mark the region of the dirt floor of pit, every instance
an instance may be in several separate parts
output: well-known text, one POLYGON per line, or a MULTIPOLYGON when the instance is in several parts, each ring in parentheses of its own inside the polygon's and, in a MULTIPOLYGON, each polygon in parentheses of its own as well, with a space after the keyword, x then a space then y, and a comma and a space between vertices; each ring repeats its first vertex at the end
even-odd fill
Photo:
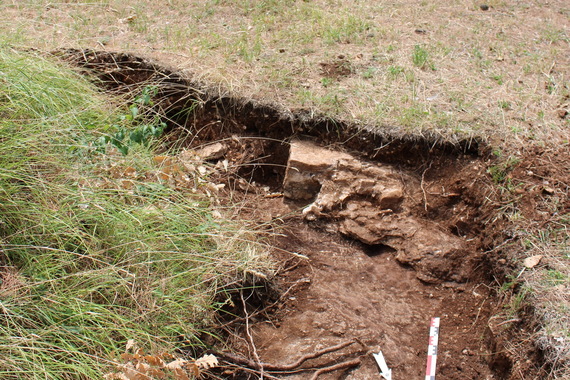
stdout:
MULTIPOLYGON (((425 376, 426 359, 430 318, 441 316, 440 339, 438 357, 438 379, 497 379, 496 374, 490 369, 492 354, 489 350, 487 324, 490 313, 496 305, 489 289, 484 285, 474 283, 460 284, 450 282, 437 285, 428 285, 417 279, 415 271, 398 264, 390 248, 373 250, 361 244, 310 226, 299 217, 288 218, 280 237, 276 239, 277 254, 288 266, 280 273, 279 284, 287 293, 279 311, 271 318, 254 323, 251 330, 257 353, 263 362, 284 364, 293 362, 299 357, 357 338, 364 346, 359 343, 310 361, 307 365, 318 368, 361 356, 362 362, 357 368, 322 375, 321 379, 368 379, 381 378, 371 353, 381 350, 393 372, 393 379, 416 379, 425 376), (285 251, 308 257, 300 258, 285 251)), ((292 211, 281 199, 265 200, 261 207, 267 212, 288 214, 292 211)), ((251 345, 246 340, 236 339, 234 346, 246 356, 254 357, 251 345)), ((311 371, 278 378, 306 379, 311 377, 311 371)))
MULTIPOLYGON (((280 300, 269 314, 261 311, 274 300, 263 300, 264 295, 243 291, 244 301, 236 297, 231 314, 241 316, 233 326, 229 346, 250 362, 283 365, 295 362, 298 358, 353 340, 358 343, 311 360, 301 367, 314 369, 291 374, 272 372, 265 375, 290 380, 310 379, 316 369, 360 359, 358 366, 321 375, 321 379, 373 379, 381 376, 371 353, 381 350, 393 372, 393 379, 411 379, 425 377, 427 356, 429 324, 432 317, 441 317, 437 372, 440 379, 507 379, 511 365, 494 346, 488 322, 498 306, 496 295, 488 284, 490 279, 484 258, 485 239, 478 235, 487 216, 479 198, 485 191, 481 182, 484 169, 479 160, 466 156, 442 156, 414 170, 404 166, 368 161, 348 153, 321 147, 313 143, 279 143, 289 147, 289 154, 279 153, 279 161, 260 161, 259 157, 270 157, 278 151, 273 140, 235 135, 212 144, 195 142, 202 155, 207 151, 216 167, 224 159, 228 167, 248 169, 218 176, 215 171, 210 180, 226 184, 219 197, 240 204, 233 216, 271 225, 278 224, 277 233, 272 239, 274 256, 280 267, 274 280, 280 290, 280 300), (304 175, 296 184, 306 188, 306 181, 320 181, 320 185, 308 190, 318 193, 312 199, 292 200, 281 193, 292 169, 304 175), (343 232, 342 225, 347 219, 363 221, 364 233, 343 232), (376 230, 370 224, 388 225, 390 231, 376 230), (369 190, 380 185, 382 194, 376 196, 369 190), (305 211, 316 208, 320 210, 314 215, 305 211), (365 173, 372 173, 378 177, 367 177, 365 173)), ((260 374, 236 372, 226 378, 243 379, 260 379, 260 374)))

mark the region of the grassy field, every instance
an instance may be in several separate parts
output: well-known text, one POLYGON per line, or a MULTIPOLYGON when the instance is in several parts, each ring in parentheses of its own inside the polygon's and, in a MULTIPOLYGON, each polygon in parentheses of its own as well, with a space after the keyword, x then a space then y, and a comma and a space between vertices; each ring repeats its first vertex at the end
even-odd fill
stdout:
POLYGON ((15 45, 41 48, 82 47, 128 52, 155 58, 240 95, 282 104, 290 108, 312 108, 338 118, 386 129, 392 133, 428 133, 445 135, 477 135, 498 144, 520 145, 535 141, 567 140, 570 69, 570 8, 566 1, 488 1, 489 10, 482 10, 479 3, 469 0, 434 3, 416 0, 397 2, 261 0, 255 1, 214 0, 204 1, 169 0, 164 2, 103 0, 55 2, 35 0, 5 2, 2 11, 5 16, 0 29, 15 45))
MULTIPOLYGON (((37 55, 17 52, 2 46, 0 54, 0 207, 0 293, 2 322, 0 328, 0 377, 4 379, 101 378, 131 339, 153 353, 171 352, 181 344, 198 344, 203 329, 211 324, 214 313, 224 300, 219 294, 226 286, 238 284, 250 274, 270 271, 262 248, 245 225, 237 226, 213 217, 209 198, 201 192, 197 177, 191 179, 186 187, 174 189, 163 179, 152 149, 161 142, 148 134, 140 144, 132 133, 155 122, 144 118, 120 99, 111 102, 82 77, 37 55), (121 130, 129 133, 120 146, 129 148, 126 155, 119 152, 116 139, 121 130)), ((146 101, 135 102, 141 109, 146 101)))
MULTIPOLYGON (((558 157, 551 170, 559 173, 570 148, 570 6, 566 0, 488 1, 455 0, 441 3, 415 0, 396 2, 313 0, 251 0, 170 0, 166 1, 68 0, 57 2, 38 0, 11 0, 0 3, 0 30, 6 43, 17 48, 48 50, 70 47, 127 52, 155 59, 238 96, 279 104, 292 110, 306 109, 396 135, 407 134, 430 135, 453 141, 463 137, 476 137, 491 144, 499 162, 489 169, 505 202, 498 213, 516 225, 509 243, 519 251, 521 261, 512 276, 519 289, 509 301, 515 311, 522 301, 532 301, 541 325, 533 339, 545 349, 553 362, 570 364, 570 292, 568 192, 568 178, 561 176, 556 182, 545 176, 543 185, 555 191, 546 202, 550 220, 547 224, 525 219, 520 211, 519 186, 508 174, 524 163, 526 152, 536 149, 558 157), (521 272, 523 258, 541 254, 549 264, 541 270, 521 272)), ((53 243, 65 253, 70 242, 84 245, 101 256, 102 247, 123 247, 120 242, 93 243, 83 229, 61 237, 53 231, 78 224, 66 219, 70 215, 89 226, 98 224, 69 210, 71 204, 88 204, 80 193, 67 187, 90 171, 86 168, 69 167, 69 161, 43 166, 61 153, 45 152, 41 139, 31 138, 34 153, 21 155, 31 162, 7 162, 8 167, 23 165, 56 180, 53 184, 62 195, 46 198, 46 191, 30 195, 16 187, 32 179, 38 188, 46 187, 40 175, 8 180, 12 194, 38 197, 39 210, 29 210, 20 215, 21 204, 28 204, 27 199, 14 198, 14 218, 29 223, 17 229, 38 237, 38 218, 49 219, 53 243), (61 216, 49 218, 45 210, 56 210, 61 216), (48 156, 39 166, 35 157, 48 156)), ((58 112, 68 115, 73 125, 92 124, 99 127, 83 126, 98 139, 113 122, 105 115, 130 112, 105 109, 101 103, 86 105, 58 104, 41 118, 43 100, 37 98, 38 109, 9 113, 14 120, 34 120, 30 125, 53 146, 68 153, 68 147, 88 145, 63 133, 59 136, 45 133, 47 126, 58 112)), ((163 189, 144 190, 160 194, 153 209, 138 208, 140 196, 114 188, 113 196, 90 189, 102 199, 94 203, 109 206, 89 208, 89 218, 109 218, 119 227, 105 227, 108 232, 130 224, 123 207, 132 207, 139 219, 182 208, 194 218, 190 234, 212 222, 192 204, 175 202, 176 196, 163 189)), ((151 235, 141 239, 138 230, 125 231, 126 250, 144 249, 159 233, 155 224, 141 221, 138 225, 151 235)), ((136 145, 128 156, 113 155, 116 165, 148 171, 150 152, 136 145)), ((106 258, 92 268, 110 281, 125 282, 102 271, 110 261, 116 277, 124 276, 117 265, 132 265, 128 254, 116 252, 113 260, 106 258)), ((215 277, 232 270, 204 254, 215 277)), ((16 258, 19 245, 47 246, 19 236, 12 244, 16 258)), ((182 221, 173 216, 161 215, 178 234, 182 221)), ((199 237, 185 252, 204 248, 199 237)), ((58 251, 29 248, 50 257, 58 251)), ((10 52, 3 59, 19 59, 28 60, 10 52)), ((157 341, 146 329, 144 341, 157 341)), ((168 251, 173 248, 150 246, 150 250, 168 251)), ((96 189, 101 178, 92 180, 89 186, 96 189)), ((32 264, 22 258, 18 269, 32 264)), ((210 252, 211 239, 206 239, 205 252, 210 252)), ((58 99, 77 100, 73 97, 57 95, 58 99)), ((30 283, 45 286, 37 277, 30 283)), ((79 281, 75 275, 61 281, 79 281)), ((17 148, 7 145, 0 148, 9 151, 17 148)), ((85 260, 73 252, 68 257, 85 260)), ((32 291, 22 293, 35 299, 32 291)), ((126 334, 116 344, 124 344, 126 334)), ((87 100, 99 99, 96 93, 87 100)))

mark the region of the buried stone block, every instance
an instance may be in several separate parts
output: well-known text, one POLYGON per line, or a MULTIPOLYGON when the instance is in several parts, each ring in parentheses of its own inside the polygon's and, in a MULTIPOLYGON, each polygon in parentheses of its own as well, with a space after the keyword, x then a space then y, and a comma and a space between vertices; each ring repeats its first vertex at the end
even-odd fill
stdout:
POLYGON ((296 200, 305 200, 317 198, 314 203, 318 206, 335 202, 342 202, 354 197, 369 198, 386 206, 395 206, 402 200, 403 192, 402 185, 398 179, 398 173, 390 169, 365 163, 346 153, 326 149, 309 142, 296 140, 292 142, 283 187, 285 197, 296 200))
POLYGON ((418 278, 428 282, 437 282, 444 280, 464 281, 467 277, 470 264, 460 258, 466 253, 465 242, 460 238, 444 231, 433 222, 414 216, 411 210, 417 206, 414 199, 422 199, 419 186, 407 186, 404 198, 404 183, 413 184, 415 179, 408 177, 404 179, 402 174, 391 167, 362 161, 347 153, 332 151, 309 142, 293 140, 283 186, 285 198, 301 201, 314 200, 302 212, 307 220, 319 219, 330 223, 331 229, 368 245, 386 245, 396 250, 395 258, 400 262, 416 269, 418 278))
POLYGON ((417 272, 418 278, 425 282, 436 283, 442 280, 448 280, 462 282, 468 278, 471 264, 462 258, 468 255, 464 241, 460 238, 442 231, 435 224, 428 221, 419 220, 410 215, 386 214, 366 215, 362 214, 354 218, 345 218, 340 222, 339 231, 343 234, 369 245, 376 245, 380 244, 388 246, 396 250, 395 258, 401 263, 413 267, 417 272))
POLYGON ((293 141, 291 145, 289 158, 283 185, 284 196, 291 199, 300 200, 312 199, 318 194, 321 187, 321 181, 330 175, 338 165, 340 160, 353 158, 350 155, 338 152, 331 151, 317 146, 309 142, 301 141, 293 141))

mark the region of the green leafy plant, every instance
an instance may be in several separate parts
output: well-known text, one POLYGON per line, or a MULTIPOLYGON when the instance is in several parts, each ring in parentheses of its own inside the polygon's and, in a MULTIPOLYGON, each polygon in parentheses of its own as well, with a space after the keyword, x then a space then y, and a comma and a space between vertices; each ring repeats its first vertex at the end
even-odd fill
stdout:
POLYGON ((156 86, 145 86, 129 107, 129 113, 120 116, 121 123, 112 125, 111 129, 116 129, 116 132, 110 135, 101 136, 96 143, 98 152, 104 152, 109 143, 116 147, 123 155, 127 155, 132 144, 140 144, 147 147, 153 139, 161 136, 166 127, 166 123, 163 122, 156 116, 149 121, 141 112, 141 108, 150 107, 153 105, 153 97, 157 95, 158 90, 156 86))

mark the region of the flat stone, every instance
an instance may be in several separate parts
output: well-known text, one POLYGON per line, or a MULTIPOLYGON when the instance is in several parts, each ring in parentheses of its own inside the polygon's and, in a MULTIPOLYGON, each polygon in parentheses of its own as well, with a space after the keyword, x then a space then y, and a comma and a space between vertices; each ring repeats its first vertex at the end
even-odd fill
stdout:
POLYGON ((336 166, 338 166, 340 160, 353 160, 352 156, 345 153, 328 150, 306 141, 295 140, 291 142, 290 152, 283 185, 284 196, 291 199, 304 200, 315 198, 321 187, 320 182, 316 177, 330 171, 336 166))
POLYGON ((227 146, 222 143, 218 142, 216 143, 210 144, 198 149, 196 149, 196 153, 201 159, 206 160, 214 160, 222 158, 227 151, 227 146))
POLYGON ((289 160, 289 164, 291 168, 295 168, 301 171, 307 171, 315 173, 324 171, 337 165, 340 160, 351 161, 355 159, 349 154, 337 151, 333 151, 319 146, 307 141, 293 140, 291 144, 289 160))

